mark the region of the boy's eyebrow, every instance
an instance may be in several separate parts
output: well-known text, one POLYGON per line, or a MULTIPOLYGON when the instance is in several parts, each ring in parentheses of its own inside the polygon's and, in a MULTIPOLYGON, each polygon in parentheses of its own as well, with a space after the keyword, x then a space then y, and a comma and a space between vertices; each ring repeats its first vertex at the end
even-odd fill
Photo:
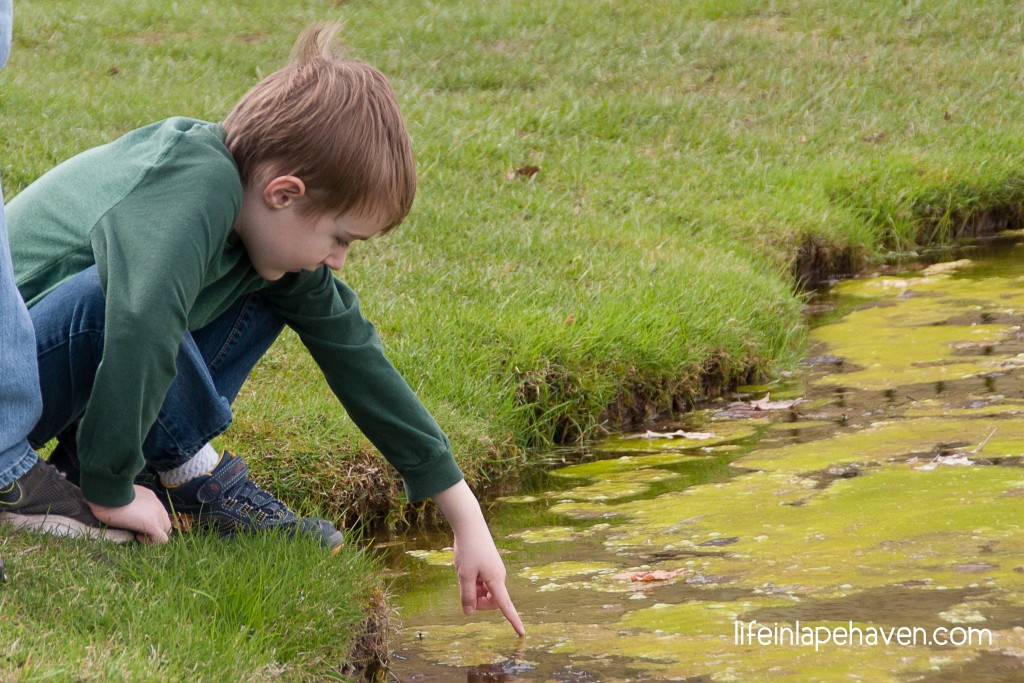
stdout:
POLYGON ((349 231, 345 230, 343 233, 345 240, 349 242, 362 241, 367 241, 375 236, 379 233, 375 233, 367 237, 359 236, 355 235, 349 231))
POLYGON ((343 229, 342 232, 349 241, 367 241, 382 233, 380 230, 376 230, 369 235, 368 236, 358 235, 354 233, 349 229, 343 229))

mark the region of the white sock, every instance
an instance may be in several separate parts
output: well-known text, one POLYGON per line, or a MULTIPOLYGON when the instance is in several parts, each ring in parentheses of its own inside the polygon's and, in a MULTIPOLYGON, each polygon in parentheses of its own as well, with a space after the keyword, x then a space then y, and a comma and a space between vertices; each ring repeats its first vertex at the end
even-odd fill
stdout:
POLYGON ((220 461, 221 456, 208 442, 187 462, 171 470, 158 473, 161 483, 167 487, 179 486, 201 475, 211 472, 220 461))

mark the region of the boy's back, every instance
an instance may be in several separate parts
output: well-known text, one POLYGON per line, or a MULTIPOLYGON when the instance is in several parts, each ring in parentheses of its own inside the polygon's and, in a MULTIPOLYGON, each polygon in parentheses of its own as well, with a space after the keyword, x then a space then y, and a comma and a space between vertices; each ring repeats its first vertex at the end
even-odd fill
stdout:
MULTIPOLYGON (((241 203, 242 189, 237 168, 223 143, 225 133, 219 125, 183 118, 172 118, 131 132, 110 143, 87 151, 57 166, 23 191, 10 205, 12 254, 17 267, 17 284, 30 307, 67 278, 96 263, 104 287, 121 284, 123 278, 170 284, 196 276, 187 269, 214 267, 206 279, 235 264, 215 264, 209 259, 227 243, 241 203)), ((203 311, 200 303, 199 318, 213 317, 214 311, 203 311)), ((236 258, 245 255, 240 246, 236 258)))

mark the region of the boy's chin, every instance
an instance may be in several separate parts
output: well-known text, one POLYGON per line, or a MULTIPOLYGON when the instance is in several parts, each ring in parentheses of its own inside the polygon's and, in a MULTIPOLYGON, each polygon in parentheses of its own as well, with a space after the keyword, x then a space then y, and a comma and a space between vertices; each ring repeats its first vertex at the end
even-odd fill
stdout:
POLYGON ((270 281, 276 281, 281 279, 287 274, 286 271, 265 269, 257 269, 257 273, 264 279, 270 281))

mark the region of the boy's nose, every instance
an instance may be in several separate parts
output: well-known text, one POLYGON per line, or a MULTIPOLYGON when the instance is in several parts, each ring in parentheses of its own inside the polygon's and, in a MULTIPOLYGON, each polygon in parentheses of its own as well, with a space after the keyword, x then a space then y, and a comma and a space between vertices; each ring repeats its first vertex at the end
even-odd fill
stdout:
POLYGON ((345 262, 347 254, 347 248, 339 248, 322 261, 323 264, 328 266, 331 270, 341 270, 345 262))

